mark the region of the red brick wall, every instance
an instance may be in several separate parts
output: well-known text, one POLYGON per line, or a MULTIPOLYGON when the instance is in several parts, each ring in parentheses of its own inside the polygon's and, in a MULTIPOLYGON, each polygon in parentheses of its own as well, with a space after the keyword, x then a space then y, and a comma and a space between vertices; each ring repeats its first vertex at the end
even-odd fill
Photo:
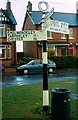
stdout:
MULTIPOLYGON (((10 65, 15 63, 16 61, 16 47, 15 42, 8 41, 7 38, 7 29, 8 25, 5 25, 6 31, 6 37, 4 38, 0 38, 0 44, 5 44, 6 45, 6 59, 4 59, 0 60, 0 65, 1 63, 5 66, 10 66, 10 65), (8 50, 7 45, 11 45, 11 59, 8 59, 8 55, 7 54, 8 54, 8 50)), ((13 27, 14 29, 16 28, 14 27, 13 27)))
MULTIPOLYGON (((6 59, 4 59, 0 60, 0 65, 1 63, 5 66, 9 66, 15 63, 16 61, 16 53, 15 46, 15 42, 13 42, 9 45, 11 45, 11 57, 12 58, 8 59, 8 54, 7 56, 8 50, 6 45, 6 59)), ((7 45, 8 45, 8 44, 7 43, 7 45)))
POLYGON ((24 41, 23 43, 24 55, 34 57, 38 56, 37 55, 37 43, 35 42, 26 42, 24 41))
POLYGON ((35 30, 36 28, 36 27, 31 21, 29 17, 28 17, 25 22, 24 29, 22 30, 35 30))
POLYGON ((53 40, 61 40, 61 34, 59 33, 52 33, 53 40))

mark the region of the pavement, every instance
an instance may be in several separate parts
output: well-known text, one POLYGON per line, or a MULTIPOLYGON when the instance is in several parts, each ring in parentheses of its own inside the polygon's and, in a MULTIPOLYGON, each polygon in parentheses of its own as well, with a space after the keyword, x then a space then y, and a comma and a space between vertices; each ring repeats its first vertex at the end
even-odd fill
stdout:
POLYGON ((16 69, 14 68, 5 68, 5 71, 2 73, 16 73, 16 69))
MULTIPOLYGON (((16 73, 16 68, 8 68, 10 67, 4 69, 6 70, 2 73, 4 74, 5 73, 9 74, 7 73, 16 73)), ((60 72, 71 71, 75 70, 74 71, 78 70, 78 69, 72 69, 68 68, 70 69, 58 69, 55 71, 60 72)))

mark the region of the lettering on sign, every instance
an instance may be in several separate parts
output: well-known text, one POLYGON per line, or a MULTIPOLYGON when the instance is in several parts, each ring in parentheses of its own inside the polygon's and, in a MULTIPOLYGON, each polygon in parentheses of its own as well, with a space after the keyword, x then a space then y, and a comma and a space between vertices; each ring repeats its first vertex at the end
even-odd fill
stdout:
POLYGON ((57 32, 67 34, 69 34, 68 25, 68 23, 55 20, 51 20, 50 17, 46 22, 42 23, 44 24, 44 29, 46 29, 48 31, 57 32))
POLYGON ((15 40, 20 41, 36 41, 47 40, 47 36, 46 31, 41 31, 29 30, 31 31, 25 30, 27 31, 8 31, 7 34, 7 39, 11 41, 17 41, 15 40))

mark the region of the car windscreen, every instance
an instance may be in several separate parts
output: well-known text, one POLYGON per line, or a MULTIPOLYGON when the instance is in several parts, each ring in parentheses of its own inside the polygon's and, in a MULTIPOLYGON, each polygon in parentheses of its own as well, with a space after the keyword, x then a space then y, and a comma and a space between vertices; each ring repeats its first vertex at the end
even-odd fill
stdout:
POLYGON ((34 62, 34 60, 33 60, 28 63, 26 64, 28 65, 32 65, 34 62))
POLYGON ((30 61, 27 65, 35 65, 42 64, 42 60, 34 60, 30 61))

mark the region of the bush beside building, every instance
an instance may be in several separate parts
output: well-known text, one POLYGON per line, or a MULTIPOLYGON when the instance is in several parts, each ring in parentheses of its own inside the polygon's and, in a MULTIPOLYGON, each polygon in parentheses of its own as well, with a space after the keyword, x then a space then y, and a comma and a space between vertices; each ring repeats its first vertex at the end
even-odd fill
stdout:
POLYGON ((56 63, 57 67, 57 69, 61 69, 70 68, 78 68, 78 56, 54 56, 50 58, 52 60, 56 63))

